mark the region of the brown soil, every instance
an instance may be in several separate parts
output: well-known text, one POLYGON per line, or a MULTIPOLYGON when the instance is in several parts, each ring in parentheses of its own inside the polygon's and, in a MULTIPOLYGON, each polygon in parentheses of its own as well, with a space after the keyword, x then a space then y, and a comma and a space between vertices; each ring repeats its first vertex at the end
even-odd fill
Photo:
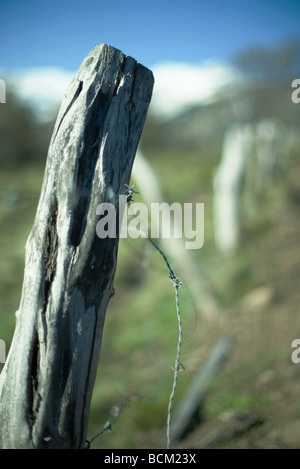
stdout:
MULTIPOLYGON (((268 402, 252 410, 241 413, 233 409, 213 419, 206 418, 204 408, 204 420, 176 447, 185 448, 212 447, 217 448, 300 448, 300 364, 294 364, 291 359, 291 355, 294 350, 291 346, 293 340, 300 337, 299 305, 300 301, 300 245, 299 241, 300 225, 300 206, 296 186, 300 173, 296 167, 292 177, 292 185, 289 208, 281 208, 273 220, 272 228, 266 232, 251 252, 253 264, 257 266, 260 287, 256 288, 241 299, 234 310, 225 313, 217 325, 207 326, 207 341, 211 342, 213 337, 218 338, 220 334, 229 333, 235 335, 235 342, 228 359, 220 373, 234 377, 234 372, 246 374, 240 385, 240 393, 246 392, 254 396, 266 396, 268 402), (237 421, 250 420, 241 430, 237 421)), ((207 403, 211 402, 210 389, 207 391, 207 403)))

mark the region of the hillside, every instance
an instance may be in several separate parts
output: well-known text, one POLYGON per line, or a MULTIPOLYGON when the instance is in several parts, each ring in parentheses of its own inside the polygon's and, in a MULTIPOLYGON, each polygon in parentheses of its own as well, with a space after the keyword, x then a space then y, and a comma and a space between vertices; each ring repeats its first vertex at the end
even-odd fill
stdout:
MULTIPOLYGON (((166 202, 205 202, 205 242, 203 248, 192 252, 193 259, 203 273, 219 307, 218 317, 208 320, 196 306, 189 284, 182 274, 183 266, 176 264, 176 273, 183 283, 180 293, 184 335, 181 359, 185 369, 180 375, 174 403, 175 408, 189 388, 195 375, 206 359, 219 337, 229 334, 234 337, 234 344, 225 364, 208 386, 198 425, 176 446, 187 448, 209 447, 246 448, 292 448, 300 446, 300 404, 298 396, 298 378, 300 366, 291 362, 291 342, 300 336, 298 315, 299 293, 299 219, 300 195, 299 186, 300 168, 299 149, 300 105, 292 104, 290 81, 263 84, 253 82, 203 104, 196 103, 169 119, 160 119, 150 111, 141 140, 141 146, 157 177, 166 202), (214 176, 222 155, 222 147, 226 133, 233 125, 254 127, 264 120, 275 121, 285 130, 278 161, 278 173, 268 181, 264 178, 256 193, 256 181, 260 179, 259 166, 250 162, 241 191, 241 233, 239 247, 228 257, 217 249, 214 236, 214 176), (241 430, 238 424, 239 420, 251 422, 241 430)), ((173 377, 170 366, 174 361, 178 333, 173 289, 161 256, 144 240, 125 239, 121 241, 115 285, 116 294, 109 304, 98 373, 90 414, 89 438, 101 430, 107 420, 112 418, 110 409, 127 401, 111 433, 107 432, 93 443, 93 448, 165 448, 165 427, 168 401, 173 377)), ((24 247, 34 219, 53 122, 38 123, 30 110, 13 96, 0 110, 0 240, 1 244, 0 281, 0 337, 10 346, 21 292, 24 264, 24 247)), ((137 194, 134 199, 141 202, 141 195, 137 194)), ((134 181, 138 192, 140 181, 134 181)))

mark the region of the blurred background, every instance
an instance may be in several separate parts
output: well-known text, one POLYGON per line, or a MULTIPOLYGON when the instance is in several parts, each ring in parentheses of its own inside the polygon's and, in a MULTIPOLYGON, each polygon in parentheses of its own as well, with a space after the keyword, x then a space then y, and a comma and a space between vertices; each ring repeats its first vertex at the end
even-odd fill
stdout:
MULTIPOLYGON (((132 181, 136 186, 135 202, 143 201, 143 181, 154 177, 161 199, 169 203, 205 203, 205 242, 201 249, 183 251, 179 241, 176 248, 164 244, 165 254, 183 285, 179 292, 183 329, 181 360, 185 370, 179 376, 173 407, 176 412, 189 398, 189 391, 221 337, 233 338, 224 362, 211 376, 194 406, 193 416, 175 446, 185 448, 213 447, 242 448, 292 448, 300 446, 300 366, 291 362, 292 340, 300 338, 299 303, 299 240, 300 168, 299 151, 300 105, 292 101, 292 81, 300 77, 300 0, 215 0, 207 3, 201 0, 103 1, 0 1, 0 78, 6 82, 5 102, 0 104, 0 333, 9 350, 15 324, 15 313, 20 302, 24 267, 24 247, 34 220, 49 143, 58 109, 66 87, 85 57, 96 44, 105 43, 118 48, 152 70, 155 78, 153 97, 141 139, 137 160, 146 164, 146 170, 134 169, 132 181)), ((91 408, 88 439, 100 431, 108 420, 112 420, 115 406, 122 406, 122 412, 112 429, 93 442, 92 448, 163 448, 166 444, 165 430, 168 401, 172 386, 178 333, 174 292, 163 257, 145 239, 121 239, 115 284, 116 294, 109 303, 98 373, 91 408)))

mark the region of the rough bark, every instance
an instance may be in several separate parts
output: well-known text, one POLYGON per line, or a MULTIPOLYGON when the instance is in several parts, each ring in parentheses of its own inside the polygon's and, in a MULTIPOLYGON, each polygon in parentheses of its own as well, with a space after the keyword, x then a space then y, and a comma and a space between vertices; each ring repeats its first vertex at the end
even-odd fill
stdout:
MULTIPOLYGON (((88 415, 99 356, 106 308, 113 291, 113 282, 117 258, 118 238, 99 239, 96 234, 97 215, 96 208, 101 202, 111 202, 111 194, 125 194, 138 142, 144 123, 153 87, 153 77, 150 71, 118 50, 106 45, 95 46, 83 62, 67 90, 60 109, 50 144, 41 195, 34 224, 27 243, 23 289, 14 336, 4 369, 0 377, 0 448, 82 448, 85 441, 88 415)), ((113 197, 115 205, 118 211, 118 197, 113 197)))

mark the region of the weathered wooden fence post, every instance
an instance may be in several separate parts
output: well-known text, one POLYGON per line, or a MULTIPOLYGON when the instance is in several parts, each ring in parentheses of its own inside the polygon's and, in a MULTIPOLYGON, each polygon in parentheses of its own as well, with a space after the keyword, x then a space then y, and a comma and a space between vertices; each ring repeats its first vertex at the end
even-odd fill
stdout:
POLYGON ((239 198, 241 191, 241 186, 247 165, 247 161, 251 152, 251 147, 253 143, 253 132, 250 125, 236 125, 227 131, 224 141, 221 161, 216 171, 214 179, 214 223, 215 239, 217 247, 226 255, 232 255, 239 245, 240 229, 240 221, 239 198))
MULTIPOLYGON (((153 88, 153 75, 150 71, 118 50, 106 45, 95 46, 83 62, 67 90, 60 109, 50 144, 42 190, 35 221, 26 246, 26 260, 22 296, 13 341, 0 380, 0 448, 83 448, 85 441, 89 409, 99 356, 106 308, 112 293, 118 246, 118 237, 101 239, 96 234, 97 215, 96 208, 101 202, 110 202, 109 194, 113 193, 117 195, 126 191, 138 142, 144 123, 153 88)), ((114 203, 118 212, 118 197, 114 197, 114 203)))

